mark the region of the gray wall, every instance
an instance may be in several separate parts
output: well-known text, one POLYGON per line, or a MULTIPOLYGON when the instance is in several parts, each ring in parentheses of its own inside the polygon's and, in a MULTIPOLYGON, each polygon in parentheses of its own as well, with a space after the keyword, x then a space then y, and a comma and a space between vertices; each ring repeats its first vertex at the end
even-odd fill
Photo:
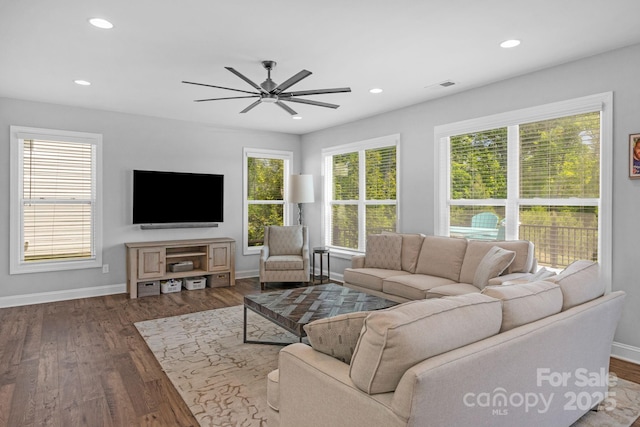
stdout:
MULTIPOLYGON (((321 148, 397 133, 401 133, 400 219, 400 231, 433 233, 434 167, 434 126, 609 91, 614 91, 613 204, 613 290, 627 291, 627 299, 622 319, 617 330, 616 342, 640 348, 640 335, 638 327, 640 323, 640 279, 636 277, 635 266, 640 260, 636 246, 640 239, 637 229, 640 207, 640 180, 629 180, 628 175, 628 134, 640 132, 640 78, 637 70, 640 69, 640 44, 486 86, 333 128, 304 135, 302 139, 302 172, 316 175, 316 190, 321 189, 321 148)), ((307 209, 306 221, 310 226, 312 244, 320 244, 322 219, 320 205, 317 203, 307 209)), ((338 276, 349 263, 347 259, 333 258, 332 269, 338 276)))
MULTIPOLYGON (((289 150, 294 152, 294 170, 298 170, 300 137, 296 135, 221 129, 194 123, 0 98, 0 201, 0 269, 0 297, 76 289, 106 285, 122 284, 126 282, 125 242, 137 241, 214 237, 230 237, 237 240, 236 269, 240 276, 244 272, 258 272, 258 256, 242 256, 242 165, 243 147, 289 150), (9 125, 16 125, 99 133, 103 134, 103 190, 104 244, 103 263, 110 265, 110 273, 104 275, 101 269, 88 269, 62 272, 9 275, 9 125), (143 169, 225 174, 225 221, 216 228, 155 230, 140 230, 139 226, 132 225, 132 169, 143 169)), ((167 203, 171 207, 171 199, 168 194, 167 203)))

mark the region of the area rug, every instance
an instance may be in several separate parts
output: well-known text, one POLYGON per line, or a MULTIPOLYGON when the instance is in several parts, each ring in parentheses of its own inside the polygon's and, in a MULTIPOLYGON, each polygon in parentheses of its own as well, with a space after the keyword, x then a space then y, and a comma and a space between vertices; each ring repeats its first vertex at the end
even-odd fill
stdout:
MULTIPOLYGON (((268 373, 277 368, 277 357, 282 345, 243 344, 243 306, 225 308, 136 323, 135 325, 167 375, 202 427, 219 426, 263 427, 267 426, 266 378, 268 373)), ((612 390, 617 406, 613 411, 589 412, 571 427, 629 427, 640 414, 640 385, 619 379, 612 390)), ((297 338, 254 313, 249 311, 248 336, 249 340, 262 340, 280 342, 293 342, 297 338)))

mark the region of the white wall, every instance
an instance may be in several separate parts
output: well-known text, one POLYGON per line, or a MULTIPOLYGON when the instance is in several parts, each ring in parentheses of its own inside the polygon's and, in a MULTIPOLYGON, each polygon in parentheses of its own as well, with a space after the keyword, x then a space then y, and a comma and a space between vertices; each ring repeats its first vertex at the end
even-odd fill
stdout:
MULTIPOLYGON (((628 134, 640 132, 640 78, 637 71, 640 67, 640 45, 633 46, 511 79, 341 126, 304 135, 302 139, 302 172, 317 175, 316 190, 321 189, 321 148, 397 133, 401 134, 400 216, 399 221, 400 231, 433 233, 434 225, 433 203, 434 199, 434 126, 609 91, 614 91, 613 204, 613 290, 624 290, 627 294, 625 308, 615 339, 619 344, 617 350, 619 355, 640 360, 640 273, 636 273, 636 265, 640 260, 638 222, 640 218, 640 180, 629 180, 628 175, 628 134)), ((321 244, 321 218, 320 203, 307 207, 306 223, 310 226, 312 244, 321 244)), ((338 277, 349 264, 348 260, 332 259, 332 269, 338 277)))
MULTIPOLYGON (((236 268, 238 275, 258 272, 258 256, 242 256, 242 171, 243 147, 289 150, 294 152, 294 170, 298 170, 300 137, 296 135, 223 129, 194 123, 0 98, 0 260, 0 298, 46 292, 68 292, 72 290, 124 284, 126 280, 125 242, 206 237, 231 237, 237 241, 236 268), (110 265, 110 273, 103 274, 101 268, 61 272, 9 275, 9 125, 15 125, 90 132, 103 134, 104 253, 102 262, 110 265), (142 169, 225 174, 225 221, 215 228, 155 230, 141 230, 139 226, 132 225, 132 169, 142 169)), ((172 208, 170 195, 167 195, 167 206, 172 208)), ((29 301, 28 297, 18 301, 29 301)))

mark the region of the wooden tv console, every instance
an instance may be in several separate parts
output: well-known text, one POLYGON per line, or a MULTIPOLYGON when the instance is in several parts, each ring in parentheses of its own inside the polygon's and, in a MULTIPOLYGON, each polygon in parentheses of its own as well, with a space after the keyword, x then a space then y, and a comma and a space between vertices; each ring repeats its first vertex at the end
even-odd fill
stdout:
POLYGON ((138 298, 138 283, 162 280, 203 276, 207 278, 207 285, 211 287, 230 286, 235 286, 235 240, 223 237, 218 238, 125 243, 127 255, 127 290, 131 298, 138 298), (190 260, 193 264, 193 270, 171 272, 171 264, 190 260))

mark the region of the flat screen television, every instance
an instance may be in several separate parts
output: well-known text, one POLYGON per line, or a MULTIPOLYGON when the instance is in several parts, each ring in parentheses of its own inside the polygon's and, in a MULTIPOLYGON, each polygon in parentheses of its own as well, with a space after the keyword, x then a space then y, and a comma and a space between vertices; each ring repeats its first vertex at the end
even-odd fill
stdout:
POLYGON ((138 170, 133 170, 133 224, 162 224, 185 223, 214 223, 223 222, 224 202, 224 175, 138 170))

